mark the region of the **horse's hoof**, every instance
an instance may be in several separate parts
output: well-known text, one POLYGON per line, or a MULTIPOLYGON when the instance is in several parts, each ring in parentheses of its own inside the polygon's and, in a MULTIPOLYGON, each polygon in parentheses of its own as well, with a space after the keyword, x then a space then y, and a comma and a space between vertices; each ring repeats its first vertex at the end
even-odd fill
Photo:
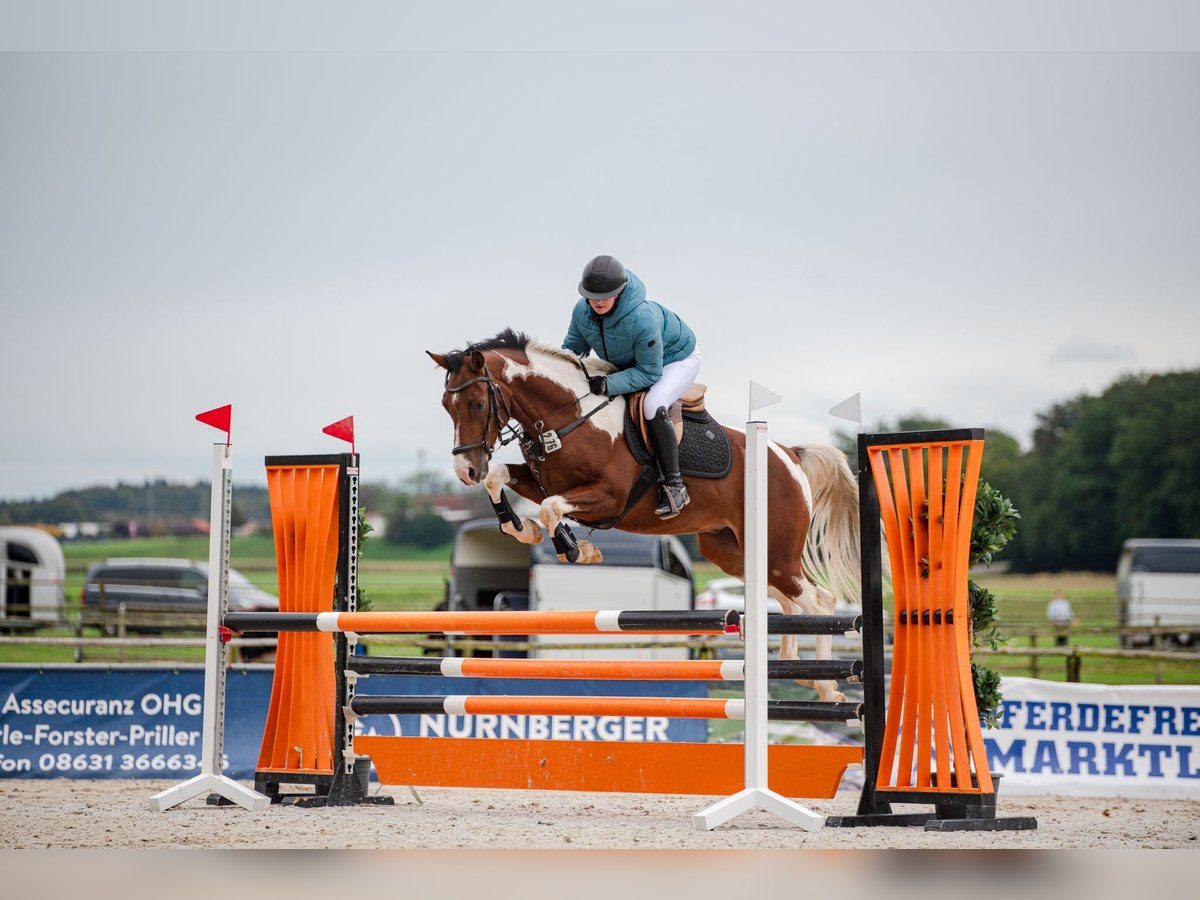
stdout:
POLYGON ((589 541, 580 541, 578 545, 580 552, 580 556, 578 562, 582 564, 591 564, 603 562, 603 557, 602 553, 594 544, 589 541))
POLYGON ((538 523, 531 519, 527 518, 524 521, 525 529, 531 533, 534 537, 528 543, 532 545, 536 545, 541 543, 545 540, 545 535, 538 523))

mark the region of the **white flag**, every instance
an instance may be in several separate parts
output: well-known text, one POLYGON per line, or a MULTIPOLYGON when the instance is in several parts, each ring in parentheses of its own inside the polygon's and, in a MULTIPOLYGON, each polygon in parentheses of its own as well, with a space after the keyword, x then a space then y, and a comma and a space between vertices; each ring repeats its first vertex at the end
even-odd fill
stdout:
POLYGON ((829 414, 858 424, 861 430, 862 422, 860 393, 857 393, 842 401, 829 409, 829 414))
POLYGON ((782 397, 769 389, 753 381, 750 381, 749 396, 749 410, 748 419, 752 418, 755 411, 762 408, 781 402, 782 397))

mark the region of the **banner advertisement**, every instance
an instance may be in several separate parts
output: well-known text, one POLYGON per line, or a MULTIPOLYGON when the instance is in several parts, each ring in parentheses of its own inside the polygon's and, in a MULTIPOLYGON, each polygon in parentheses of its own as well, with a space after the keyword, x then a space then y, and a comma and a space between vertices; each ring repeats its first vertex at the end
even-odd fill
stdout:
MULTIPOLYGON (((200 772, 203 674, 202 666, 68 665, 58 666, 0 666, 0 777, 39 778, 187 778, 200 772)), ((708 738, 705 720, 640 717, 370 715, 355 723, 359 734, 404 736, 703 742, 708 738)), ((427 677, 374 675, 359 682, 359 693, 410 695, 501 694, 595 696, 599 695, 701 697, 708 695, 706 682, 621 682, 618 692, 611 682, 427 677)), ((227 678, 224 740, 225 774, 236 779, 253 779, 270 698, 273 670, 270 666, 232 667, 227 678)))
POLYGON ((1155 799, 1200 799, 1200 686, 1070 684, 1025 678, 1003 678, 999 727, 984 731, 990 771, 1003 774, 1001 793, 1017 795, 1119 796, 1155 799))

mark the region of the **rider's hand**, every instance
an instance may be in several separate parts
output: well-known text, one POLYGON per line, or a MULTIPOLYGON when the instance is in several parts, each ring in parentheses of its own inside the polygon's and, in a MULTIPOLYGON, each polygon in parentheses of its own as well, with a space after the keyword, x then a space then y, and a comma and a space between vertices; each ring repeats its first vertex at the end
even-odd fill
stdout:
POLYGON ((589 377, 588 382, 591 393, 602 395, 606 395, 607 391, 606 377, 601 375, 589 377))

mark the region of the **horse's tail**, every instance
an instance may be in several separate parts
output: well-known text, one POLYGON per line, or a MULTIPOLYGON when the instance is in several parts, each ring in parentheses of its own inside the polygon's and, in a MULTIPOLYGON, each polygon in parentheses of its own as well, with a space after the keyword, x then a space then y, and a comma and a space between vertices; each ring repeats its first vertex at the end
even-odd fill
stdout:
POLYGON ((844 453, 833 445, 818 443, 793 448, 808 479, 813 492, 810 526, 802 557, 803 568, 809 578, 831 591, 836 598, 855 604, 861 603, 860 534, 858 486, 844 453))

